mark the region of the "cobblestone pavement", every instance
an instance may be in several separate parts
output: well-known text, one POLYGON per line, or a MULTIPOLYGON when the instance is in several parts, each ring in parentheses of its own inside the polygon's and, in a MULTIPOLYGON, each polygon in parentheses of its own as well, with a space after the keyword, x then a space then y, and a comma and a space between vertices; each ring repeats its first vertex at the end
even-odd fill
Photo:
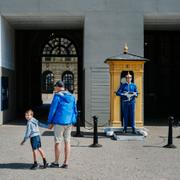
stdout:
MULTIPOLYGON (((89 146, 93 141, 91 131, 83 128, 81 130, 86 134, 83 138, 76 137, 72 137, 71 146, 71 155, 68 169, 52 168, 32 170, 28 170, 32 162, 32 155, 29 141, 23 146, 19 145, 23 137, 25 129, 25 125, 4 125, 0 127, 0 180, 26 180, 30 179, 47 180, 110 180, 152 180, 180 180, 180 139, 175 138, 180 134, 180 128, 173 128, 173 143, 178 147, 175 149, 163 148, 163 146, 167 144, 167 140, 168 128, 165 126, 146 126, 149 130, 147 138, 143 141, 116 141, 104 136, 99 136, 99 143, 103 146, 100 148, 90 148, 89 146)), ((53 132, 45 129, 41 128, 42 140, 42 147, 46 153, 48 162, 52 162, 54 159, 54 151, 53 132)), ((39 155, 38 159, 39 163, 43 163, 39 155)), ((61 165, 63 161, 63 153, 60 161, 61 165)))

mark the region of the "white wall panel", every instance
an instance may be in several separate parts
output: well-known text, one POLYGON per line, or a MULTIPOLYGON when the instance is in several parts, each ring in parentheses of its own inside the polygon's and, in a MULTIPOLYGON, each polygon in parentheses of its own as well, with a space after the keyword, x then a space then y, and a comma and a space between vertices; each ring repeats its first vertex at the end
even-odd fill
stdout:
MULTIPOLYGON (((109 72, 108 68, 100 67, 92 67, 91 70, 91 97, 90 102, 91 106, 90 111, 90 115, 91 117, 95 115, 98 116, 99 120, 99 125, 108 125, 108 123, 110 115, 110 102, 109 104, 110 97, 109 76, 109 72)), ((91 120, 92 122, 92 117, 91 120)))
POLYGON ((2 17, 1 20, 1 67, 5 67, 5 68, 14 70, 15 66, 15 56, 14 47, 15 43, 14 30, 11 26, 6 20, 6 19, 2 17))

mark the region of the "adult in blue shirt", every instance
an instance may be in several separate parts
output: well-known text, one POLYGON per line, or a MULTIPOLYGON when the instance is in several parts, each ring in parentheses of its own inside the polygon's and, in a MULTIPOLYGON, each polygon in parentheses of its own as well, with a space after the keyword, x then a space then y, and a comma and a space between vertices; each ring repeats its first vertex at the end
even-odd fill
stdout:
POLYGON ((127 131, 128 123, 130 120, 130 122, 132 129, 132 133, 136 133, 135 130, 134 109, 135 111, 135 96, 136 98, 138 94, 136 85, 130 81, 132 81, 132 76, 128 71, 128 74, 126 76, 126 82, 121 84, 120 87, 116 93, 116 95, 121 97, 122 105, 123 123, 124 129, 122 130, 126 133, 127 131))
POLYGON ((57 81, 55 85, 55 92, 50 108, 48 119, 49 128, 52 129, 52 127, 54 127, 54 131, 55 149, 55 161, 51 163, 50 167, 61 167, 59 165, 60 149, 60 145, 63 140, 64 142, 64 156, 65 154, 63 166, 62 164, 61 168, 68 168, 68 163, 70 152, 70 142, 71 132, 72 124, 73 126, 76 122, 77 110, 75 97, 69 92, 65 90, 63 81, 57 81))

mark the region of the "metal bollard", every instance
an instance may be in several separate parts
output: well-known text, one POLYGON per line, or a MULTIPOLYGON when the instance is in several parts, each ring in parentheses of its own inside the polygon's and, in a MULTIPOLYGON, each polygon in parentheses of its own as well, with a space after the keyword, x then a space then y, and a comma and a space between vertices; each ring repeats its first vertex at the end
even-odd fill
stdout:
POLYGON ((172 126, 174 121, 174 117, 173 116, 169 116, 168 118, 169 122, 168 120, 169 125, 168 136, 168 144, 162 147, 167 148, 176 148, 175 144, 174 146, 173 143, 173 130, 172 126))
POLYGON ((77 119, 76 128, 76 134, 73 136, 78 137, 83 137, 83 135, 80 130, 80 112, 82 111, 78 111, 77 119))
POLYGON ((98 144, 98 133, 97 129, 98 125, 98 117, 97 116, 93 116, 94 126, 94 133, 93 140, 93 144, 92 144, 88 147, 102 147, 102 145, 98 144))

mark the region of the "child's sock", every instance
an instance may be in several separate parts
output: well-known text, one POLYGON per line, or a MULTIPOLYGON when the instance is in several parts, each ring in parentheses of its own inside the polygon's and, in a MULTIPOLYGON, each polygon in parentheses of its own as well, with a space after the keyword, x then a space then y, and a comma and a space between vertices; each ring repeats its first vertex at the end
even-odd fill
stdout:
POLYGON ((45 168, 46 168, 48 164, 47 163, 46 158, 43 158, 44 169, 45 168))
POLYGON ((37 164, 37 161, 34 161, 34 164, 37 164))
POLYGON ((43 163, 44 165, 47 164, 46 158, 43 158, 43 163))

